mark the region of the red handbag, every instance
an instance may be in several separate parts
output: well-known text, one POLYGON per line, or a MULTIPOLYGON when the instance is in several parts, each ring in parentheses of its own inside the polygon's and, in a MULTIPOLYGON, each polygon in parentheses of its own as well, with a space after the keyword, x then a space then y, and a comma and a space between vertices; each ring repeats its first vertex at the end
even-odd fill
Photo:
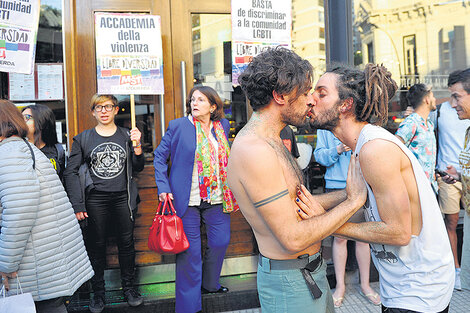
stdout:
POLYGON ((148 248, 151 250, 161 254, 177 254, 189 249, 189 242, 184 231, 181 218, 177 216, 171 200, 167 195, 164 204, 160 202, 149 233, 148 242, 148 248))

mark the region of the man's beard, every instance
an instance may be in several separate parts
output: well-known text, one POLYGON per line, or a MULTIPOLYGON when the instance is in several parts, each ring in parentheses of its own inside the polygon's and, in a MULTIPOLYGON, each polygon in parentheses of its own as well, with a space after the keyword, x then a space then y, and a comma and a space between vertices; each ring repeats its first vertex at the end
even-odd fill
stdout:
POLYGON ((286 111, 281 112, 281 116, 282 122, 288 125, 292 125, 296 127, 300 127, 305 125, 306 123, 306 114, 301 115, 297 113, 290 110, 286 110, 286 111))
POLYGON ((339 122, 339 114, 338 107, 340 103, 340 101, 339 101, 332 107, 334 108, 329 109, 320 115, 315 115, 314 118, 310 118, 309 122, 311 127, 315 129, 324 129, 332 131, 338 126, 339 122))

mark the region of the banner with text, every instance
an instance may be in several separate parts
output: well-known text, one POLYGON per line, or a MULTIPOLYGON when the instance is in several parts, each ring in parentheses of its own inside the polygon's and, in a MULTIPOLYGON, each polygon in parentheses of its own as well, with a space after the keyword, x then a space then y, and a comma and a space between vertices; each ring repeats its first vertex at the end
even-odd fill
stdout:
POLYGON ((7 72, 30 74, 33 72, 35 53, 35 48, 39 18, 40 0, 0 0, 0 71, 7 72))
POLYGON ((160 16, 141 14, 117 13, 95 13, 95 27, 96 49, 98 94, 164 94, 163 75, 163 61, 160 16))
POLYGON ((290 49, 291 47, 291 26, 292 22, 291 9, 291 0, 232 0, 231 3, 232 10, 231 14, 232 18, 232 83, 238 86, 238 76, 246 68, 252 57, 253 57, 267 49, 273 48, 280 45, 290 49))

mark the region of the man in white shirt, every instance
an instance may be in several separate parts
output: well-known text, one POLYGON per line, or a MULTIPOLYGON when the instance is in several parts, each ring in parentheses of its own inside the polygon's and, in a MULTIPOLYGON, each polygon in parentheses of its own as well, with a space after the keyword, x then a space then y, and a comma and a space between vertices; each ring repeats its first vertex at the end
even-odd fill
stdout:
MULTIPOLYGON (((430 114, 429 118, 434 125, 437 132, 438 149, 437 154, 437 169, 441 172, 445 172, 450 164, 460 172, 459 160, 458 159, 459 154, 463 149, 466 129, 470 126, 470 120, 460 120, 455 110, 451 107, 450 103, 447 101, 438 106, 438 109, 430 114)), ((460 272, 460 265, 457 253, 457 235, 456 228, 458 223, 459 217, 461 199, 463 195, 462 190, 462 183, 458 182, 454 184, 446 184, 439 176, 438 180, 439 188, 439 204, 441 211, 444 215, 444 220, 454 257, 456 275, 454 288, 461 291, 460 272)), ((449 80, 453 77, 451 73, 449 80)))

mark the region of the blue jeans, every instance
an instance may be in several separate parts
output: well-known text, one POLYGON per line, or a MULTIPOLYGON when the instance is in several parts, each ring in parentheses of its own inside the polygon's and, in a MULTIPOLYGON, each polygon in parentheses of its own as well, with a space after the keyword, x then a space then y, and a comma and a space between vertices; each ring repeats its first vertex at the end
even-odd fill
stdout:
MULTIPOLYGON (((299 269, 285 270, 271 270, 269 266, 269 259, 263 257, 262 264, 258 264, 257 281, 257 285, 260 303, 262 312, 277 313, 286 313, 319 312, 334 313, 334 306, 332 296, 326 276, 326 262, 324 262, 314 271, 310 274, 322 292, 322 296, 318 299, 314 299, 299 269)), ((318 254, 309 257, 309 261, 315 259, 318 254)))

